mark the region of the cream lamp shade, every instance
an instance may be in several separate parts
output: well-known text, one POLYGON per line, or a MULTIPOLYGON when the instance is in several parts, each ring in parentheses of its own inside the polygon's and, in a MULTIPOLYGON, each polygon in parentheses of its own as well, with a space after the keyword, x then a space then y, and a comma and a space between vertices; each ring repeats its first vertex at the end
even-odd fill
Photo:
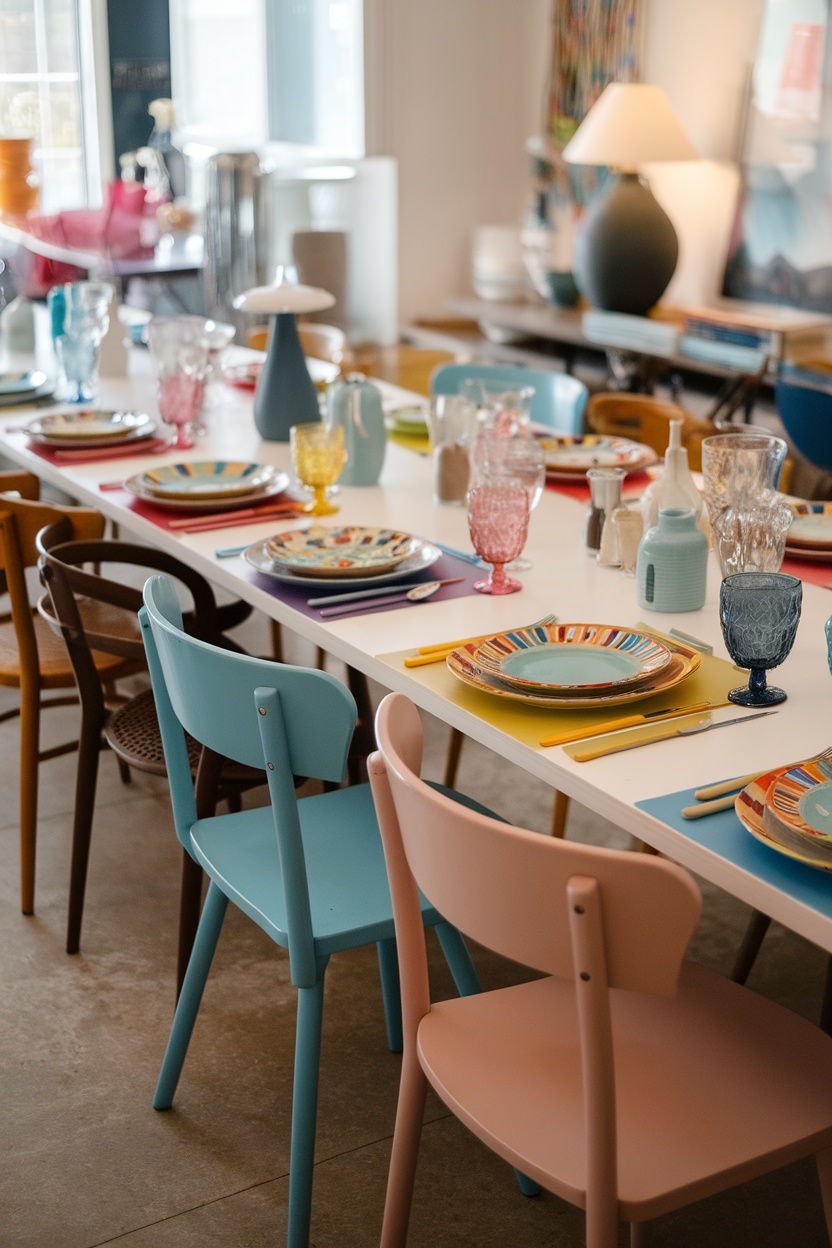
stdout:
POLYGON ((597 308, 623 314, 644 315, 660 299, 673 275, 678 257, 678 240, 672 223, 637 170, 644 162, 692 160, 698 156, 662 88, 651 84, 613 83, 606 87, 562 153, 568 163, 609 167, 614 172, 604 190, 595 198, 584 215, 575 239, 573 270, 578 291, 597 308))
POLYGON ((287 313, 306 313, 323 310, 332 307, 336 301, 334 296, 321 288, 287 283, 269 286, 255 287, 236 297, 233 305, 238 311, 271 315, 287 313))
POLYGON ((606 87, 563 151, 563 159, 569 163, 608 166, 621 171, 634 172, 642 163, 656 161, 675 161, 696 159, 698 155, 662 88, 653 84, 613 83, 606 87))

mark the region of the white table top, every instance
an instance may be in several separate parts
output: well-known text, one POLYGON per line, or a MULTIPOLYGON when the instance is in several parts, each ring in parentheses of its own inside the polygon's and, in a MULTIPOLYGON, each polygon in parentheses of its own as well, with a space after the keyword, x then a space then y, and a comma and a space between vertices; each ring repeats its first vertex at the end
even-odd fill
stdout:
MULTIPOLYGON (((600 566, 586 554, 582 541, 583 505, 548 489, 532 516, 525 555, 533 561, 533 570, 522 574, 523 592, 500 598, 473 595, 332 621, 311 620, 246 580, 241 559, 215 559, 215 549, 253 542, 298 522, 245 524, 204 534, 180 535, 161 528, 124 506, 120 495, 99 491, 98 485, 159 464, 159 458, 140 457, 58 467, 32 452, 8 427, 21 425, 30 413, 21 408, 0 412, 0 451, 19 464, 110 516, 129 532, 174 553, 235 594, 378 681, 406 693, 422 707, 707 878, 832 951, 832 874, 808 872, 828 903, 809 905, 799 892, 765 880, 635 808, 635 802, 812 756, 830 744, 826 720, 831 691, 823 625, 832 608, 832 598, 824 589, 805 584, 803 612, 794 649, 775 677, 790 695, 775 716, 687 739, 670 740, 580 765, 559 748, 530 748, 378 660, 377 655, 449 639, 511 628, 555 611, 561 621, 592 621, 631 625, 644 618, 660 631, 674 627, 713 644, 716 655, 726 656, 717 614, 719 575, 715 560, 709 568, 707 601, 702 611, 675 615, 647 614, 637 606, 634 579, 600 566)), ((337 522, 396 527, 469 550, 465 508, 432 504, 429 460, 390 443, 379 487, 340 490, 337 522)), ((193 451, 173 454, 169 460, 215 458, 250 459, 290 468, 289 445, 260 441, 252 420, 250 395, 227 387, 221 405, 211 413, 210 430, 193 451)), ((133 351, 130 379, 102 380, 101 406, 157 411, 147 356, 133 351)), ((414 402, 412 394, 384 385, 385 398, 392 406, 414 402)), ((740 711, 734 707, 714 711, 714 719, 731 718, 740 711)))

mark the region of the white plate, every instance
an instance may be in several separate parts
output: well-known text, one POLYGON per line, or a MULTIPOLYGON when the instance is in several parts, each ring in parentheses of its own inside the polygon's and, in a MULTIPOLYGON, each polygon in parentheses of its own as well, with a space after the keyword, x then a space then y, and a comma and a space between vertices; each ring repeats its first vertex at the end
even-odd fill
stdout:
POLYGON ((156 433, 157 427, 154 420, 145 413, 100 412, 89 409, 83 409, 76 412, 52 414, 32 420, 25 428, 26 435, 37 444, 63 450, 84 450, 111 447, 143 440, 156 433))
MULTIPOLYGON (((422 541, 415 553, 399 563, 393 572, 366 577, 353 577, 342 583, 345 588, 354 589, 366 586, 392 584, 401 579, 413 576, 435 564, 443 553, 440 548, 427 541, 422 541)), ((299 576, 289 570, 278 566, 267 552, 266 541, 260 541, 248 548, 242 555, 246 562, 258 571, 277 580, 303 587, 322 586, 332 589, 334 584, 332 577, 299 576)))
POLYGON ((155 494, 142 483, 143 473, 139 473, 125 481, 125 488, 144 501, 163 509, 187 511, 224 511, 256 505, 285 491, 289 484, 290 478, 288 473, 278 472, 273 480, 262 490, 255 494, 245 494, 230 498, 174 499, 167 499, 155 494))

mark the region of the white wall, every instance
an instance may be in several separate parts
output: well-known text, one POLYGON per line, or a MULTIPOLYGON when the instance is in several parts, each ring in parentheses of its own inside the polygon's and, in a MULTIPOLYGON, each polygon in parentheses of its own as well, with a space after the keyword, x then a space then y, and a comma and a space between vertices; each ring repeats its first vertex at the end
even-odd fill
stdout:
POLYGON ((470 294, 470 255, 472 230, 479 224, 521 223, 529 191, 529 162, 523 149, 526 138, 540 129, 544 80, 548 48, 548 0, 366 0, 366 36, 368 154, 394 155, 399 163, 399 263, 400 315, 403 323, 419 315, 448 315, 443 300, 451 294, 470 294))
POLYGON ((680 261, 663 303, 705 303, 719 293, 739 185, 736 158, 748 90, 765 0, 652 0, 646 0, 642 80, 657 83, 665 89, 703 161, 683 164, 655 165, 647 171, 655 194, 675 223, 680 241, 680 261))
MULTIPOLYGON (((395 155, 399 164, 399 243, 400 315, 403 322, 419 315, 443 315, 447 295, 470 293, 471 232, 477 225, 521 222, 529 194, 530 166, 523 149, 526 137, 540 131, 549 42, 549 0, 366 0, 367 114, 369 154, 395 155)), ((692 165, 657 166, 649 171, 654 191, 672 217, 680 235, 680 266, 668 292, 667 301, 700 302, 718 291, 737 193, 737 173, 733 162, 748 74, 755 54, 764 0, 645 0, 642 79, 663 85, 705 161, 692 165)))

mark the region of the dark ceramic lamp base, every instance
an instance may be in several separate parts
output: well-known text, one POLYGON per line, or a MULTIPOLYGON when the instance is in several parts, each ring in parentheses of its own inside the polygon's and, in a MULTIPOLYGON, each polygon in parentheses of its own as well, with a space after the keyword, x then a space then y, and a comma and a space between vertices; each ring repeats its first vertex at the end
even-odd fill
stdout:
POLYGON ((580 291, 597 309, 643 316, 657 303, 673 276, 678 258, 678 240, 672 223, 653 195, 648 185, 635 174, 624 173, 616 175, 608 191, 600 195, 587 211, 575 242, 574 277, 580 291))

